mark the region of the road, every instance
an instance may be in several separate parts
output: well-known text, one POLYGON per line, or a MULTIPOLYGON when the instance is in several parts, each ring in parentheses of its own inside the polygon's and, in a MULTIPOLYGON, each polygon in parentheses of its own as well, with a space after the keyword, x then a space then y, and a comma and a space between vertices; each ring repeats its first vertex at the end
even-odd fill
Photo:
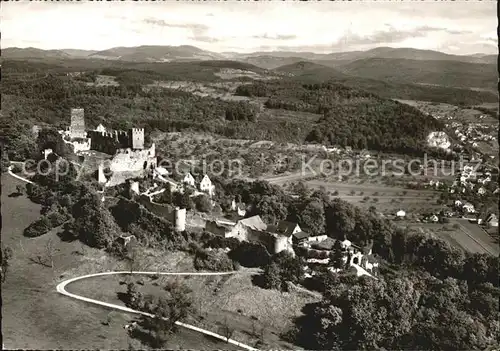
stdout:
MULTIPOLYGON (((66 286, 71 283, 79 280, 101 276, 110 275, 127 275, 131 273, 130 271, 120 271, 116 272, 107 272, 91 274, 69 279, 59 283, 56 287, 57 292, 63 295, 82 301, 122 311, 124 312, 137 314, 153 317, 155 315, 114 304, 108 303, 74 294, 66 291, 66 286)), ((168 272, 131 272, 132 274, 145 275, 171 275, 184 276, 189 275, 208 276, 221 275, 244 274, 253 274, 258 271, 252 270, 245 270, 243 271, 221 272, 184 272, 180 273, 168 272)), ((177 321, 176 325, 219 339, 223 341, 251 351, 259 351, 257 349, 232 339, 227 339, 226 337, 208 330, 184 323, 177 321)))
POLYGON ((8 169, 8 173, 15 178, 27 183, 31 184, 35 184, 33 182, 14 173, 12 171, 13 166, 9 166, 8 169))

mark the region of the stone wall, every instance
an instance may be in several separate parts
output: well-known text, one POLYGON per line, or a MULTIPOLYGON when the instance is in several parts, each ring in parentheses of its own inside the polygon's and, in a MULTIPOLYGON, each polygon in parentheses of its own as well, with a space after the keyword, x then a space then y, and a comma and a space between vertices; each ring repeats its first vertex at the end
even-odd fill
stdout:
POLYGON ((225 238, 227 234, 231 233, 231 229, 224 226, 220 225, 215 221, 207 221, 205 225, 205 230, 215 235, 220 236, 225 238))
POLYGON ((158 216, 164 218, 174 224, 175 218, 175 209, 173 206, 166 204, 161 204, 150 201, 152 200, 148 196, 143 195, 139 198, 138 202, 151 212, 158 216))

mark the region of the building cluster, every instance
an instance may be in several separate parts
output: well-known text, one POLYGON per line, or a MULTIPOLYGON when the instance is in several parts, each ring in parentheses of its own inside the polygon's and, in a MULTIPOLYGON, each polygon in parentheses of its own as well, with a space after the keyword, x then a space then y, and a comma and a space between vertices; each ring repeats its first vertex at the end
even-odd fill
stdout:
POLYGON ((468 189, 475 192, 479 195, 485 195, 487 192, 487 186, 492 180, 492 175, 491 170, 483 167, 481 172, 476 172, 475 167, 471 165, 465 165, 461 171, 451 185, 448 191, 451 193, 465 193, 468 189))
POLYGON ((206 174, 202 177, 200 181, 197 181, 194 176, 190 173, 187 173, 184 177, 182 181, 183 184, 186 185, 195 189, 199 189, 200 192, 206 193, 211 197, 214 195, 215 191, 215 187, 210 179, 206 174))
MULTIPOLYGON (((214 220, 205 222, 205 231, 226 238, 235 238, 241 241, 255 242, 264 245, 270 254, 274 254, 286 251, 293 255, 303 256, 308 264, 305 268, 309 275, 314 275, 314 269, 318 266, 327 266, 330 271, 337 272, 343 268, 333 268, 329 258, 336 240, 324 235, 315 236, 303 231, 297 223, 281 221, 276 225, 267 225, 260 216, 256 215, 251 217, 241 219, 236 222, 214 220)), ((363 249, 353 244, 348 240, 341 241, 344 268, 354 267, 365 274, 372 274, 378 265, 372 254, 371 247, 363 249)))
POLYGON ((482 141, 488 142, 489 141, 495 141, 496 137, 491 134, 491 128, 482 124, 474 123, 470 123, 465 126, 455 122, 451 124, 451 128, 455 128, 454 132, 456 136, 461 141, 470 143, 473 147, 477 147, 477 142, 482 141))

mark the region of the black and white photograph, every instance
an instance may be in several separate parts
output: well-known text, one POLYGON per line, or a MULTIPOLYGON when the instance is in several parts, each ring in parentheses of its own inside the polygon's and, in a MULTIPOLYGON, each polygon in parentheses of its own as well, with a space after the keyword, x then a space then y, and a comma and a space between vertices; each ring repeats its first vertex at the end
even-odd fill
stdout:
POLYGON ((499 88, 498 3, 492 0, 474 1, 242 1, 5 1, 1 7, 0 183, 1 187, 1 349, 70 350, 333 350, 443 350, 500 351, 499 297, 499 88))

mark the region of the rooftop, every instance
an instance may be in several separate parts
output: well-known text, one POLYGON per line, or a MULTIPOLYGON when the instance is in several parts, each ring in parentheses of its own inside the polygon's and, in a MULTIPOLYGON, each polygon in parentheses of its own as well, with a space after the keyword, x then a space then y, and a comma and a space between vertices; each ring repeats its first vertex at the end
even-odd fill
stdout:
POLYGON ((257 230, 263 231, 267 229, 267 225, 263 222, 259 215, 256 215, 251 217, 245 218, 237 222, 252 229, 257 230))

